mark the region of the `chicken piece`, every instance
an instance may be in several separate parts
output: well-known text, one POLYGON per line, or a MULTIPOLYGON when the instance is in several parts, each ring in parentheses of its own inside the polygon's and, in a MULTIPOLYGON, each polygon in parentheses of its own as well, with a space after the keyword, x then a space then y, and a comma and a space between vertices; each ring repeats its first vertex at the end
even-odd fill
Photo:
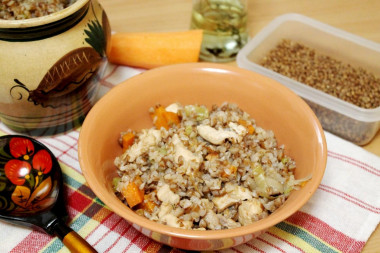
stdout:
POLYGON ((181 221, 179 218, 172 214, 166 214, 166 215, 161 218, 160 217, 160 222, 169 226, 179 228, 187 229, 191 229, 193 224, 193 222, 191 221, 181 221))
POLYGON ((161 204, 158 211, 158 218, 162 218, 163 217, 171 212, 172 212, 173 208, 174 207, 170 204, 166 202, 165 202, 161 204))
MULTIPOLYGON (((233 190, 224 195, 220 197, 214 197, 212 200, 219 212, 232 205, 239 202, 240 201, 252 199, 252 192, 248 190, 248 189, 241 186, 234 186, 233 190)), ((227 184, 225 188, 232 188, 231 184, 227 184)))
POLYGON ((229 126, 231 130, 217 129, 207 125, 201 125, 197 126, 197 130, 199 135, 206 140, 215 145, 219 145, 223 143, 226 139, 236 142, 241 142, 243 138, 247 133, 247 131, 245 127, 232 122, 231 123, 230 121, 229 126))
POLYGON ((243 138, 248 132, 247 128, 242 125, 237 124, 233 122, 230 122, 228 125, 230 128, 231 129, 238 134, 238 142, 241 142, 243 138))
POLYGON ((238 222, 236 222, 230 218, 227 218, 220 214, 218 214, 219 221, 222 226, 226 228, 234 228, 241 227, 241 224, 238 222))
POLYGON ((200 125, 196 127, 199 135, 206 140, 215 145, 219 145, 223 143, 226 139, 235 140, 235 142, 238 138, 238 136, 235 132, 227 130, 221 130, 223 129, 218 130, 207 125, 200 125))
POLYGON ((168 203, 172 205, 174 205, 178 204, 180 200, 180 196, 171 191, 170 186, 167 184, 165 184, 158 188, 157 195, 158 199, 164 203, 168 203))
POLYGON ((284 193, 284 185, 282 184, 277 180, 270 177, 266 177, 266 182, 269 187, 270 187, 269 191, 269 195, 276 195, 284 193))
POLYGON ((182 157, 184 162, 185 167, 187 167, 186 174, 188 175, 193 174, 194 171, 191 169, 197 170, 202 162, 202 158, 194 154, 183 145, 177 134, 174 134, 172 140, 173 145, 174 143, 175 149, 175 160, 178 164, 179 158, 182 157))
POLYGON ((238 211, 238 220, 243 226, 246 225, 250 224, 257 220, 258 219, 254 217, 258 215, 259 215, 263 212, 263 208, 261 203, 259 200, 255 199, 250 199, 252 200, 243 201, 241 205, 239 206, 238 211))
POLYGON ((212 230, 221 229, 221 225, 219 219, 214 211, 210 210, 205 214, 204 220, 206 223, 208 228, 212 230))
POLYGON ((175 103, 171 104, 165 108, 166 111, 176 113, 177 115, 178 111, 182 108, 181 107, 178 103, 175 103))
POLYGON ((191 221, 181 221, 180 220, 181 228, 187 229, 191 229, 193 225, 193 222, 191 221))
POLYGON ((139 141, 135 143, 128 149, 126 151, 123 155, 123 160, 128 159, 128 162, 134 162, 136 159, 138 157, 145 152, 152 146, 157 145, 157 143, 161 141, 161 131, 159 130, 152 129, 146 130, 145 128, 142 132, 141 136, 139 137, 139 141))
POLYGON ((169 226, 174 227, 180 227, 179 221, 178 217, 174 216, 175 215, 168 213, 170 214, 167 214, 160 218, 160 222, 169 226))

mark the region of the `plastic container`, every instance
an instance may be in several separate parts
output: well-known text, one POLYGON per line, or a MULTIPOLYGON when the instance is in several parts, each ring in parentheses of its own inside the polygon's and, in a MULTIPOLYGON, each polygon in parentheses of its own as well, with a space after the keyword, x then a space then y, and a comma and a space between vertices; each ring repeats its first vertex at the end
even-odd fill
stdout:
POLYGON ((283 39, 293 40, 313 49, 322 54, 328 55, 333 58, 349 64, 355 67, 361 67, 380 78, 380 44, 365 39, 301 15, 292 13, 280 16, 275 19, 264 28, 239 51, 237 58, 237 66, 260 73, 278 81, 292 90, 306 101, 316 114, 322 125, 325 130, 337 135, 358 145, 364 145, 371 141, 376 134, 380 127, 380 107, 372 109, 365 109, 357 106, 299 82, 259 65, 260 60, 283 39))

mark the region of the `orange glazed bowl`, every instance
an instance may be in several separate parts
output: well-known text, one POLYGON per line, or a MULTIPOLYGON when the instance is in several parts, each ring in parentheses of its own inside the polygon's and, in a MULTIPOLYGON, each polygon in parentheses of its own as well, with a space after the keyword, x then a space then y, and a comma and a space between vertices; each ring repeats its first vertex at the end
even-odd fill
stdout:
POLYGON ((82 126, 78 146, 79 158, 81 169, 91 189, 109 208, 132 224, 141 233, 161 243, 177 248, 192 250, 216 250, 235 246, 251 240, 296 212, 309 200, 321 182, 325 169, 327 157, 326 139, 320 124, 314 113, 304 101, 289 89, 277 82, 254 72, 230 66, 206 63, 193 63, 167 66, 149 70, 122 83, 115 87, 96 103, 87 116, 82 126), (148 109, 158 103, 165 106, 179 101, 182 105, 195 104, 203 104, 210 108, 214 104, 220 105, 224 102, 235 103, 255 120, 257 125, 273 131, 279 145, 285 144, 285 153, 296 161, 295 178, 300 179, 312 174, 312 178, 300 189, 293 191, 283 205, 267 217, 252 224, 237 228, 222 230, 190 230, 172 227, 154 222, 135 213, 115 195, 111 181, 118 174, 113 160, 123 152, 119 143, 120 133, 128 129, 139 130, 153 127, 148 109))

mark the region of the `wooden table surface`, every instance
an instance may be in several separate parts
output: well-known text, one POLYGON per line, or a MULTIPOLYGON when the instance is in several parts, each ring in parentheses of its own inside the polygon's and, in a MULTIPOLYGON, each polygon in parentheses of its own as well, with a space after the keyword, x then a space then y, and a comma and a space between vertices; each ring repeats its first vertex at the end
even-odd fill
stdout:
MULTIPOLYGON (((316 1, 294 0, 248 0, 249 11, 248 16, 248 27, 251 38, 272 20, 279 15, 287 13, 299 13, 354 34, 358 35, 370 40, 380 43, 380 1, 376 0, 322 0, 316 1)), ((181 31, 189 29, 192 4, 192 0, 99 0, 107 14, 113 31, 120 32, 149 32, 172 31, 181 31)), ((365 246, 362 252, 367 253, 374 252, 380 252, 380 225, 379 225, 365 246)), ((365 149, 380 156, 380 130, 373 140, 368 144, 364 146, 365 149)), ((237 65, 233 62, 228 64, 237 65)))

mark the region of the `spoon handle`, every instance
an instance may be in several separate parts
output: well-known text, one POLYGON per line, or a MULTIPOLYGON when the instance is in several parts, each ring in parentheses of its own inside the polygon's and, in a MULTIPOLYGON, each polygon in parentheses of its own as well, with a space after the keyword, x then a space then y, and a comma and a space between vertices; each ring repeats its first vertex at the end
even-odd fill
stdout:
POLYGON ((65 246, 73 253, 97 253, 97 251, 85 240, 77 233, 69 227, 59 220, 54 227, 54 231, 53 231, 62 241, 65 246))

